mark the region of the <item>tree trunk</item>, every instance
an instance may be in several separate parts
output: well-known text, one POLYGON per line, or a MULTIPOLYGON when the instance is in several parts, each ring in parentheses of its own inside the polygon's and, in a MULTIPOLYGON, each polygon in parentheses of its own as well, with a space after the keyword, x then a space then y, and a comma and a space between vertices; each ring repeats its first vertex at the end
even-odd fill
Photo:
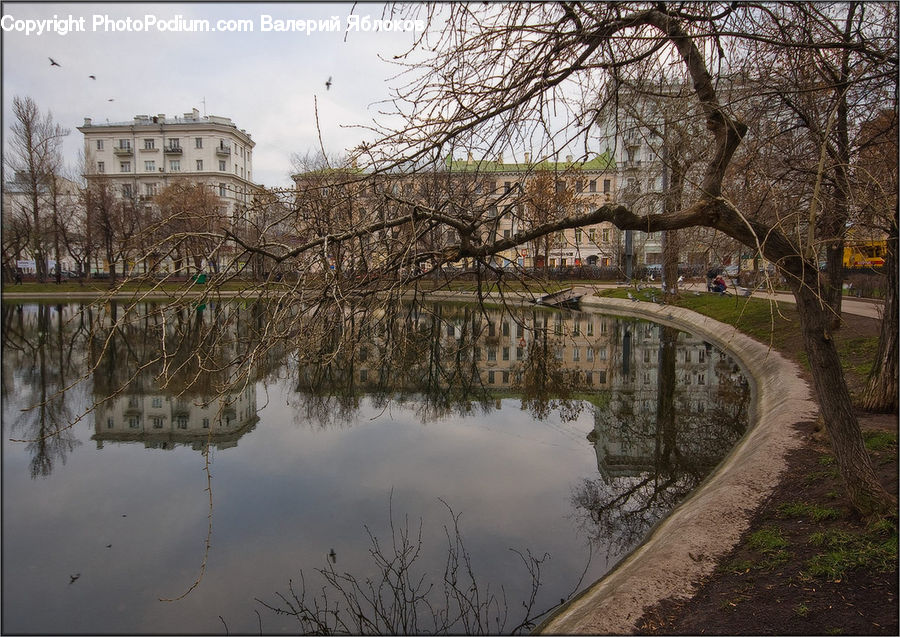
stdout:
POLYGON ((801 285, 796 285, 793 290, 799 313, 805 349, 811 367, 815 390, 821 412, 825 417, 825 426, 830 438, 832 448, 850 500, 856 510, 865 517, 894 513, 898 504, 879 482, 863 440, 858 422, 854 414, 850 396, 843 374, 840 358, 831 335, 830 312, 823 312, 820 306, 821 300, 813 290, 801 285))
POLYGON ((862 406, 866 411, 886 413, 896 412, 898 407, 898 332, 900 325, 898 318, 898 300, 897 287, 898 283, 897 262, 898 240, 896 211, 891 235, 887 241, 887 252, 884 267, 886 274, 886 288, 884 310, 878 348, 862 399, 862 406))

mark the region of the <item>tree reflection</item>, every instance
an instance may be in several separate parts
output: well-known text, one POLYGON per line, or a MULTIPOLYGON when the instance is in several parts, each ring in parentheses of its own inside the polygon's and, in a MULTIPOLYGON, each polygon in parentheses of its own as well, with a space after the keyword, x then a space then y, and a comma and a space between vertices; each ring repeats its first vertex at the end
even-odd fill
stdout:
POLYGON ((638 324, 624 328, 621 367, 608 406, 595 410, 595 427, 590 436, 596 450, 601 478, 583 480, 573 491, 572 499, 583 527, 596 542, 608 546, 610 553, 622 554, 641 542, 651 527, 697 486, 745 432, 750 394, 748 386, 733 360, 706 343, 666 326, 638 324), (634 357, 631 350, 631 340, 636 339, 634 357))

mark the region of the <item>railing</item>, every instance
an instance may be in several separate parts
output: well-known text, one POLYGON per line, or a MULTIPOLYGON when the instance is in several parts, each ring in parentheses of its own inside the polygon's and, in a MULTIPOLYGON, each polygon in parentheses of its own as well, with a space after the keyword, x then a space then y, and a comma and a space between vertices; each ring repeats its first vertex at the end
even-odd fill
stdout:
POLYGON ((118 147, 118 146, 113 149, 114 154, 118 156, 125 156, 133 154, 133 150, 130 146, 128 147, 118 147))
POLYGON ((230 155, 231 153, 231 147, 229 146, 225 146, 219 145, 216 149, 216 154, 219 155, 230 155))
POLYGON ((179 146, 169 146, 164 149, 165 154, 181 154, 183 153, 183 149, 179 146))

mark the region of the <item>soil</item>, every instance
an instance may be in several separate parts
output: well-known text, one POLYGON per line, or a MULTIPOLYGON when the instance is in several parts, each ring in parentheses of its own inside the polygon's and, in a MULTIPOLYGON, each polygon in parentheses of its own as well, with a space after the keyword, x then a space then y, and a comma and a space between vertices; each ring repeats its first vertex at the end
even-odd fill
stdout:
MULTIPOLYGON (((898 585, 896 517, 891 521, 893 531, 882 529, 878 533, 851 509, 833 461, 827 438, 819 423, 800 423, 796 425, 806 444, 789 456, 789 464, 772 496, 755 512, 749 528, 731 553, 720 560, 713 575, 701 582, 695 595, 687 600, 665 600, 647 611, 637 623, 637 634, 787 634, 820 635, 835 634, 898 635, 898 585), (813 564, 828 553, 814 534, 838 532, 893 546, 892 558, 885 562, 858 564, 826 574, 813 573, 813 564), (825 519, 810 512, 790 511, 789 506, 799 503, 830 510, 825 519), (775 534, 783 543, 777 548, 759 546, 760 531, 775 534)), ((898 490, 897 414, 878 415, 858 413, 863 432, 887 432, 894 435, 888 444, 872 445, 873 463, 882 483, 896 498, 898 490)), ((841 339, 853 339, 872 334, 877 324, 869 319, 850 320, 839 333, 841 339)), ((847 379, 852 390, 860 389, 858 380, 847 379)))

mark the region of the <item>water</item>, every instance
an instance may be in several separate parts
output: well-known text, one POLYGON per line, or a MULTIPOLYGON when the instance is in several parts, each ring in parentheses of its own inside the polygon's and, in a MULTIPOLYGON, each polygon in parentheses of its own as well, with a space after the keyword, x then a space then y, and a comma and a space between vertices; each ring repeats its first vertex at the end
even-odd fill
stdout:
MULTIPOLYGON (((291 320, 311 310, 239 305, 125 308, 3 304, 3 632, 64 633, 275 633, 301 630, 296 618, 277 613, 305 581, 309 605, 324 583, 317 569, 349 574, 358 582, 382 580, 373 550, 390 559, 406 537, 413 582, 433 582, 438 592, 459 531, 482 600, 497 595, 493 610, 508 609, 507 632, 519 625, 538 559, 540 587, 531 617, 600 577, 707 474, 744 431, 749 392, 734 360, 695 337, 650 323, 581 313, 522 311, 514 315, 448 306, 406 308, 292 328, 291 320), (262 334, 273 323, 281 332, 262 334)), ((430 616, 419 609, 417 631, 433 630, 430 616)), ((453 623, 453 632, 473 631, 472 624, 453 623)))

